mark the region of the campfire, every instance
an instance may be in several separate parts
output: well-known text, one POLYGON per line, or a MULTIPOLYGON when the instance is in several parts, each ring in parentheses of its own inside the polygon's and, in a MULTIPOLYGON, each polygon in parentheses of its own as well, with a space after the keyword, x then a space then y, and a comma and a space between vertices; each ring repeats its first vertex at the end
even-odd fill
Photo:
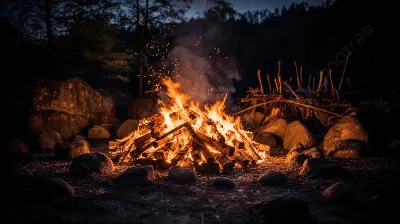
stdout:
POLYGON ((120 154, 119 163, 132 163, 153 166, 160 169, 167 169, 172 166, 193 168, 198 172, 211 174, 218 173, 232 173, 235 166, 244 168, 250 165, 255 165, 265 159, 270 146, 260 144, 252 141, 252 133, 243 129, 240 116, 235 118, 227 114, 225 110, 226 96, 212 105, 201 108, 199 102, 191 101, 189 96, 180 92, 180 83, 164 78, 163 83, 167 88, 168 100, 159 100, 160 107, 159 112, 148 119, 144 119, 140 121, 138 129, 126 137, 115 142, 115 153, 120 154))

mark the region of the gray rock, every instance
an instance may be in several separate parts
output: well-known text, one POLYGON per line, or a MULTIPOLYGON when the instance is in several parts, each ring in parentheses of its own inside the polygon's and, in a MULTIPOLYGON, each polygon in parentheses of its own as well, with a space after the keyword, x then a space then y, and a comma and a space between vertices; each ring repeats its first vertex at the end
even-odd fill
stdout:
POLYGON ((129 119, 122 123, 118 130, 117 131, 117 137, 121 139, 129 135, 138 128, 139 123, 138 121, 133 119, 129 119))
POLYGON ((69 169, 70 174, 76 176, 87 176, 93 173, 102 174, 109 174, 113 172, 114 170, 114 165, 112 161, 108 156, 104 154, 99 152, 94 152, 96 153, 84 154, 83 154, 75 158, 72 162, 69 169))
POLYGON ((312 214, 315 221, 315 224, 351 224, 354 222, 350 222, 352 221, 346 219, 339 216, 337 215, 341 215, 336 213, 338 212, 332 212, 328 210, 327 211, 323 210, 321 211, 317 211, 312 214))
POLYGON ((211 180, 210 185, 216 188, 227 189, 232 189, 236 187, 236 184, 232 179, 224 177, 216 177, 212 179, 211 180))
POLYGON ((72 142, 66 142, 68 143, 57 145, 59 146, 55 148, 55 155, 56 159, 67 161, 70 161, 77 157, 81 155, 90 153, 90 146, 89 144, 83 136, 78 135, 75 138, 72 142))
POLYGON ((90 85, 80 78, 75 77, 68 80, 60 82, 49 82, 37 89, 33 101, 32 112, 29 118, 29 124, 30 130, 33 135, 37 135, 46 130, 54 130, 61 134, 64 140, 68 140, 79 133, 82 130, 93 124, 109 123, 114 114, 114 104, 112 98, 104 95, 94 90, 90 85))
POLYGON ((253 141, 266 145, 267 145, 271 147, 276 147, 277 145, 277 143, 274 136, 271 134, 264 132, 262 133, 258 133, 255 137, 254 135, 253 141))
POLYGON ((260 210, 264 214, 263 218, 265 223, 272 224, 283 224, 304 223, 311 223, 311 217, 308 206, 305 202, 298 198, 294 196, 289 195, 285 195, 270 200, 265 202, 260 210))
POLYGON ((255 112, 253 119, 254 119, 254 124, 258 126, 258 124, 259 126, 261 122, 265 115, 263 113, 259 112, 255 112))
POLYGON ((317 144, 317 141, 314 135, 299 121, 294 121, 288 125, 287 129, 285 133, 283 145, 285 149, 290 150, 294 146, 299 143, 301 143, 305 148, 309 148, 312 147, 317 144))
POLYGON ((147 165, 145 166, 138 167, 134 167, 127 169, 119 178, 118 177, 119 181, 130 182, 153 182, 155 179, 155 175, 153 166, 147 165))
POLYGON ((310 149, 308 149, 303 151, 302 154, 307 156, 311 158, 323 158, 324 156, 322 151, 315 147, 314 147, 310 149))
POLYGON ((359 158, 362 153, 366 153, 370 150, 366 142, 352 139, 345 139, 347 140, 342 140, 336 143, 336 146, 331 150, 327 152, 327 156, 330 157, 337 159, 354 159, 359 158))
POLYGON ((289 170, 294 170, 302 167, 305 161, 310 158, 310 157, 301 153, 295 152, 296 151, 289 153, 286 158, 286 162, 287 162, 289 170))
POLYGON ((323 197, 331 201, 345 201, 350 200, 354 198, 354 189, 349 184, 342 182, 338 182, 327 188, 323 193, 323 197))
POLYGON ((43 150, 53 150, 56 145, 60 143, 62 143, 62 138, 60 134, 58 132, 54 131, 45 131, 40 134, 39 139, 40 148, 43 150))
POLYGON ((280 139, 277 140, 283 141, 287 127, 289 123, 286 119, 282 118, 273 118, 271 119, 270 119, 261 127, 259 132, 262 133, 264 132, 272 134, 280 139))
POLYGON ((192 184, 196 182, 197 181, 197 177, 194 171, 190 169, 186 168, 176 167, 178 166, 174 166, 168 169, 168 180, 183 184, 192 184))
POLYGON ((300 175, 308 176, 313 177, 323 177, 340 176, 344 174, 345 170, 339 165, 335 163, 325 159, 314 158, 310 158, 310 159, 305 160, 302 167, 300 171, 300 175))
POLYGON ((326 135, 325 135, 323 143, 323 147, 326 152, 328 152, 335 149, 339 143, 343 140, 352 139, 362 141, 368 143, 368 135, 367 133, 356 117, 350 115, 342 118, 338 123, 331 127, 326 135))
POLYGON ((286 175, 282 173, 278 172, 272 172, 272 171, 264 174, 257 179, 257 182, 265 186, 273 186, 280 185, 286 182, 288 179, 286 175))
POLYGON ((8 147, 8 151, 11 155, 18 156, 24 155, 28 153, 29 149, 28 145, 20 139, 13 139, 9 142, 8 147))
POLYGON ((104 128, 103 127, 98 125, 94 125, 93 127, 89 129, 88 134, 88 138, 91 139, 106 139, 110 138, 110 133, 104 128))
POLYGON ((37 200, 42 200, 65 199, 71 199, 75 197, 75 190, 66 182, 58 178, 38 177, 32 177, 27 180, 26 184, 26 188, 24 193, 29 194, 28 197, 37 198, 37 200))

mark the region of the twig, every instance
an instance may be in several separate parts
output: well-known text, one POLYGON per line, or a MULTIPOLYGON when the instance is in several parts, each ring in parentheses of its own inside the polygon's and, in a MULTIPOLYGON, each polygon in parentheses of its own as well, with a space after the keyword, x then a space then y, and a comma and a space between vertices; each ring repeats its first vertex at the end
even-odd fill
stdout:
POLYGON ((349 77, 345 80, 347 81, 350 88, 351 89, 352 88, 351 85, 350 81, 350 77, 349 77))
POLYGON ((341 79, 338 89, 338 92, 340 92, 340 91, 344 77, 348 61, 349 57, 351 54, 351 53, 350 51, 346 58, 346 62, 345 63, 344 68, 341 79))
POLYGON ((329 70, 329 75, 332 92, 332 95, 334 99, 335 97, 335 89, 333 84, 332 75, 332 70, 329 70))
POLYGON ((296 72, 296 77, 299 91, 301 89, 300 85, 300 81, 298 69, 296 61, 294 61, 295 68, 296 72))
POLYGON ((312 77, 311 73, 310 73, 308 82, 307 87, 310 91, 311 88, 310 84, 311 80, 311 76, 312 77))
POLYGON ((278 75, 277 73, 278 78, 279 90, 278 88, 279 94, 282 94, 282 89, 281 74, 281 61, 278 61, 278 75))
POLYGON ((302 84, 303 84, 302 82, 303 78, 302 80, 303 74, 302 64, 301 66, 300 64, 300 90, 302 90, 302 84))
POLYGON ((269 92, 272 93, 272 89, 270 81, 269 74, 267 74, 267 79, 269 87, 269 92))
POLYGON ((264 94, 264 90, 261 77, 261 73, 260 70, 258 70, 257 75, 258 78, 261 91, 261 94, 264 94))
POLYGON ((321 86, 322 86, 323 75, 323 71, 321 71, 320 74, 319 82, 317 90, 317 94, 319 94, 321 86))
MULTIPOLYGON (((264 90, 261 77, 261 72, 262 71, 258 70, 257 75, 258 78, 261 91, 261 94, 264 95, 264 90)), ((266 112, 266 106, 264 106, 264 112, 266 112)))
POLYGON ((297 100, 301 99, 299 97, 293 90, 285 81, 284 83, 296 98, 297 100))
POLYGON ((278 95, 279 93, 279 89, 277 81, 277 80, 275 77, 274 81, 276 88, 278 95))
POLYGON ((296 105, 301 106, 315 110, 327 113, 333 115, 337 117, 341 117, 343 116, 342 114, 338 114, 331 111, 313 106, 301 103, 296 101, 297 100, 283 99, 275 99, 277 100, 273 100, 266 102, 257 104, 242 110, 236 113, 236 115, 240 114, 247 111, 260 106, 278 102, 283 102, 296 105))
POLYGON ((313 77, 313 82, 312 91, 316 90, 315 89, 315 77, 313 77))

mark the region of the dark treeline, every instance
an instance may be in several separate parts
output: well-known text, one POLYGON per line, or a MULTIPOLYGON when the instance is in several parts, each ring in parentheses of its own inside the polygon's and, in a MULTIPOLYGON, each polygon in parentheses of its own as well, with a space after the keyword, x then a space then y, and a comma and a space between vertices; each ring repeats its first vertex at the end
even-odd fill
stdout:
MULTIPOLYGON (((229 57, 235 59, 241 80, 235 82, 235 97, 243 97, 249 87, 258 87, 258 82, 256 74, 259 68, 265 81, 268 73, 273 79, 277 72, 277 60, 282 61, 282 75, 284 79, 295 78, 295 74, 294 60, 303 67, 303 84, 306 88, 310 74, 317 79, 319 72, 324 69, 326 75, 328 69, 332 69, 335 85, 339 83, 347 53, 352 52, 346 70, 346 79, 350 77, 351 89, 362 91, 364 97, 371 99, 378 97, 391 98, 393 93, 389 76, 384 73, 383 27, 380 22, 381 12, 373 1, 355 0, 345 0, 329 1, 319 6, 311 6, 305 2, 288 6, 281 9, 253 11, 240 14, 226 1, 218 0, 199 18, 184 19, 184 14, 190 6, 190 1, 184 0, 165 1, 161 0, 128 0, 72 1, 32 0, 9 3, 4 17, 0 21, 2 36, 1 44, 6 60, 2 69, 3 84, 12 102, 28 102, 36 86, 46 80, 58 80, 76 76, 80 76, 96 87, 106 77, 117 77, 123 80, 130 80, 126 88, 128 93, 137 97, 139 93, 139 84, 140 65, 143 69, 143 91, 151 90, 152 86, 147 85, 148 81, 157 77, 160 61, 172 49, 172 44, 155 50, 150 47, 162 33, 163 44, 173 42, 176 33, 169 30, 179 27, 192 26, 207 21, 222 24, 232 33, 228 41, 233 41, 234 46, 220 51, 229 53, 229 57), (141 58, 144 50, 146 58, 141 58)), ((295 86, 295 79, 290 82, 295 86)))

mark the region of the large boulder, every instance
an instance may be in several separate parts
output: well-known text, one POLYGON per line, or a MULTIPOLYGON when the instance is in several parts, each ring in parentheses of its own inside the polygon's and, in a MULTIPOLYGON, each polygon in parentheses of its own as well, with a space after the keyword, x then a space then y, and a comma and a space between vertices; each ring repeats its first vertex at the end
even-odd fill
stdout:
POLYGON ((129 135, 138 128, 139 124, 138 120, 130 119, 125 121, 124 121, 118 129, 117 132, 117 137, 120 139, 128 136, 129 135))
POLYGON ((307 128, 304 124, 299 121, 294 121, 288 125, 285 133, 283 145, 285 149, 289 150, 293 148, 296 144, 301 143, 304 147, 305 148, 310 148, 316 145, 317 141, 315 137, 307 128))
POLYGON ((102 153, 98 152, 94 153, 86 154, 83 154, 75 158, 72 162, 69 169, 70 174, 76 176, 82 176, 84 177, 89 175, 93 173, 100 174, 109 174, 114 171, 114 165, 111 159, 106 155, 102 153))
POLYGON ((103 127, 98 125, 94 125, 93 127, 89 129, 88 134, 88 138, 91 139, 106 139, 110 138, 110 133, 104 128, 103 127))
POLYGON ((331 127, 327 133, 324 138, 323 144, 324 152, 328 152, 335 149, 340 142, 340 141, 350 139, 357 140, 365 142, 368 142, 368 135, 366 131, 360 123, 355 116, 349 115, 342 118, 338 123, 331 127))
POLYGON ((278 140, 283 141, 285 134, 287 128, 289 123, 286 119, 277 117, 275 118, 270 119, 260 128, 259 132, 262 133, 269 133, 275 136, 278 140))
POLYGON ((29 118, 29 127, 32 134, 37 135, 46 130, 54 130, 61 134, 62 138, 66 140, 76 135, 84 129, 93 124, 109 123, 114 114, 114 105, 111 98, 103 95, 93 89, 83 80, 75 77, 63 82, 50 82, 45 85, 38 88, 34 97, 32 108, 29 118))

